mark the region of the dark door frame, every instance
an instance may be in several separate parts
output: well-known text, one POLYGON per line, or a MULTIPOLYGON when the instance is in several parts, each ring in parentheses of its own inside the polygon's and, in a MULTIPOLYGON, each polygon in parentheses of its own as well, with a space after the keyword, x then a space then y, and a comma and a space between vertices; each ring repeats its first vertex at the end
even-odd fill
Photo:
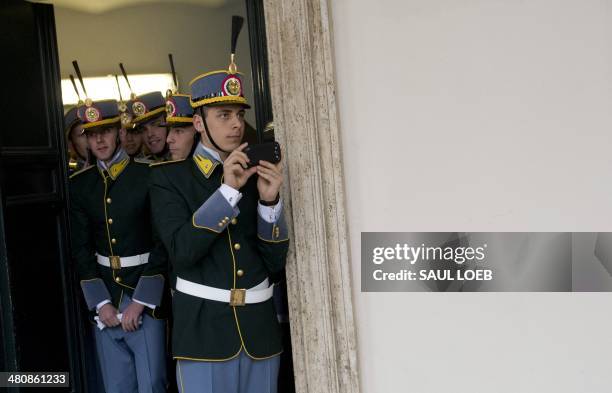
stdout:
MULTIPOLYGON (((29 280, 23 281, 23 267, 17 265, 23 258, 17 249, 9 247, 10 237, 24 228, 6 228, 7 213, 14 209, 44 209, 52 218, 58 254, 53 256, 58 264, 57 268, 58 276, 42 277, 52 284, 61 285, 62 299, 53 299, 62 302, 63 308, 57 311, 62 314, 66 346, 65 358, 69 370, 55 370, 70 372, 70 387, 64 391, 84 392, 82 347, 83 337, 79 322, 81 318, 76 286, 70 261, 68 212, 68 188, 66 146, 63 134, 63 114, 60 83, 59 63, 53 6, 14 0, 2 4, 2 20, 28 21, 22 29, 16 29, 3 37, 2 48, 4 53, 17 53, 11 58, 4 58, 9 67, 0 112, 3 119, 21 119, 20 127, 11 128, 5 127, 0 134, 0 272, 0 316, 2 340, 1 352, 3 371, 50 371, 58 365, 44 363, 45 348, 40 348, 41 353, 36 353, 24 343, 32 338, 18 334, 25 314, 29 321, 49 300, 41 288, 31 288, 31 295, 24 295, 24 286, 33 285, 29 280), (46 126, 47 144, 6 143, 10 132, 27 132, 28 116, 38 116, 46 126), (30 70, 39 70, 41 83, 36 87, 43 104, 35 108, 22 106, 28 102, 16 99, 25 88, 19 84, 25 78, 19 64, 31 66, 30 70), (27 168, 40 171, 41 176, 30 179, 20 179, 37 189, 36 182, 46 176, 51 185, 50 191, 22 193, 13 189, 14 179, 8 180, 9 173, 20 168, 27 168), (21 51, 14 50, 21 45, 20 34, 25 34, 35 42, 34 47, 21 51), (35 356, 42 360, 35 363, 47 366, 48 370, 26 370, 24 365, 35 356)), ((31 226, 32 243, 28 247, 36 247, 37 238, 44 235, 31 226)), ((44 321, 40 321, 40 335, 44 337, 44 321)), ((19 392, 21 388, 11 388, 10 391, 19 392)), ((36 268, 36 263, 32 261, 32 267, 36 268)))
POLYGON ((268 78, 267 40, 266 36, 264 10, 263 0, 245 0, 248 24, 253 88, 255 108, 257 134, 259 143, 263 141, 263 131, 266 124, 273 120, 272 107, 268 78))

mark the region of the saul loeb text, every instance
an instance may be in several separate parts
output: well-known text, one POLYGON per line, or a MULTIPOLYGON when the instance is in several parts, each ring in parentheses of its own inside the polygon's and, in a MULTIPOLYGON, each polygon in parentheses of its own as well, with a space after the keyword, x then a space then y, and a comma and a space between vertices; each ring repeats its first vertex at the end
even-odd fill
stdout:
POLYGON ((372 254, 372 263, 380 266, 372 272, 372 278, 377 281, 426 281, 433 280, 456 281, 489 281, 493 279, 493 271, 482 266, 486 260, 486 252, 487 244, 477 247, 431 247, 424 244, 417 246, 412 246, 408 244, 396 244, 395 247, 374 247, 372 254), (391 271, 385 271, 385 267, 392 265, 391 271), (445 268, 441 265, 445 263, 445 268))

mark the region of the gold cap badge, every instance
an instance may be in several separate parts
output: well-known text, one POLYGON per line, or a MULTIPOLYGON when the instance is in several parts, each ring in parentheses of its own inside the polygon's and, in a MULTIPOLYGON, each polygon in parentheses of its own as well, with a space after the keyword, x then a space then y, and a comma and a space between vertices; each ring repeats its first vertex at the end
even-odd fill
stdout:
POLYGON ((85 109, 85 117, 87 122, 95 122, 99 120, 100 118, 100 113, 98 109, 94 107, 91 106, 85 109))
POLYGON ((145 114, 146 112, 146 107, 144 103, 140 101, 137 101, 132 104, 132 109, 135 115, 136 114, 137 116, 141 116, 145 114))

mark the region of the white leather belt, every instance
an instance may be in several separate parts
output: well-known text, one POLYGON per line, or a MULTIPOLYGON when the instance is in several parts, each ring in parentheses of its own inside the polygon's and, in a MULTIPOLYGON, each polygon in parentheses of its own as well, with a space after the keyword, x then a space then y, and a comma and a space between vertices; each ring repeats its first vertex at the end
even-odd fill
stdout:
POLYGON ((260 303, 272 298, 274 285, 269 286, 268 278, 256 286, 249 289, 233 289, 229 290, 212 287, 196 283, 177 277, 176 286, 176 290, 186 294, 205 299, 228 303, 232 306, 242 306, 246 304, 260 303))
POLYGON ((115 269, 126 267, 130 267, 142 265, 148 263, 150 253, 145 253, 143 254, 126 257, 113 256, 109 257, 103 256, 96 253, 96 256, 98 264, 115 269))

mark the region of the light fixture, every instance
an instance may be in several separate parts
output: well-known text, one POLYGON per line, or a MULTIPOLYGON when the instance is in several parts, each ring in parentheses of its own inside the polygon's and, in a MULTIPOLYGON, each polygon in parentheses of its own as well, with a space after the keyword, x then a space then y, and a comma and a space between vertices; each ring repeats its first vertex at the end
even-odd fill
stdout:
MULTIPOLYGON (((159 91, 165 96, 167 89, 173 89, 172 73, 160 73, 158 74, 129 74, 130 83, 136 95, 142 94, 155 91, 159 91)), ((88 97, 95 101, 106 99, 114 99, 119 100, 119 93, 114 74, 108 76, 84 78, 84 83, 88 93, 88 97)), ((64 106, 75 105, 79 101, 69 78, 61 80, 62 99, 64 106)), ((130 97, 130 91, 123 77, 119 74, 119 80, 122 98, 127 101, 130 97)), ((86 98, 77 80, 77 85, 82 99, 86 98)))

